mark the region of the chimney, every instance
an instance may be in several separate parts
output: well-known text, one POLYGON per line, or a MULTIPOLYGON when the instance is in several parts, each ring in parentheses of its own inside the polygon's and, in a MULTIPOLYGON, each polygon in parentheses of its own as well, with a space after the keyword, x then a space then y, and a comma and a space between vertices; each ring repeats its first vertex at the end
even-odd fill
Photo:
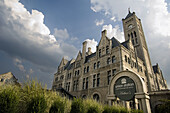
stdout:
POLYGON ((103 30, 102 33, 102 37, 106 36, 107 34, 107 30, 103 30))
POLYGON ((83 44, 82 52, 83 64, 85 61, 86 53, 87 41, 84 41, 83 44))
POLYGON ((92 54, 91 49, 92 48, 88 47, 88 53, 86 54, 91 55, 92 54))

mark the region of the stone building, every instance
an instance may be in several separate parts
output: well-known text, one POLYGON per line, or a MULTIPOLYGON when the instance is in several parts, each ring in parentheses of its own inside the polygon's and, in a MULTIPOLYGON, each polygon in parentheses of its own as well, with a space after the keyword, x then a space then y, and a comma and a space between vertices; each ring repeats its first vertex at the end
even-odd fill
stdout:
POLYGON ((83 42, 83 46, 82 51, 83 52, 79 51, 76 59, 72 59, 69 61, 63 57, 57 71, 54 75, 54 79, 52 89, 55 90, 60 87, 62 87, 73 95, 77 97, 86 98, 92 98, 103 103, 111 104, 121 104, 129 108, 142 109, 146 113, 151 112, 150 101, 149 93, 155 91, 167 90, 167 86, 166 82, 163 77, 160 67, 158 65, 152 66, 146 42, 145 37, 140 19, 136 16, 134 12, 132 13, 129 11, 128 15, 123 19, 122 18, 123 24, 125 41, 121 43, 114 37, 110 39, 107 36, 107 30, 102 31, 101 35, 101 39, 99 43, 96 48, 96 52, 92 53, 90 48, 87 50, 87 41, 83 42))
POLYGON ((20 86, 19 82, 18 84, 18 79, 16 79, 16 78, 11 72, 7 72, 9 73, 0 74, 0 86, 7 85, 16 85, 20 86))

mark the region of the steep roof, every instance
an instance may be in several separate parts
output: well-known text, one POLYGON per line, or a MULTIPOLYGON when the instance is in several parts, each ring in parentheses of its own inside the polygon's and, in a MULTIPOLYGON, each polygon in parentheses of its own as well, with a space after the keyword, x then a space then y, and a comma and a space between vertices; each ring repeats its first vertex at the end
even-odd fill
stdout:
POLYGON ((132 13, 129 11, 128 15, 124 18, 126 19, 132 16, 134 12, 132 13))
POLYGON ((96 52, 94 53, 93 53, 90 55, 86 56, 85 61, 85 63, 89 61, 87 60, 89 60, 93 57, 96 56, 96 52))
POLYGON ((125 48, 129 49, 128 46, 129 40, 126 41, 121 43, 125 48))
POLYGON ((119 41, 114 37, 113 36, 111 40, 112 42, 112 48, 116 47, 121 45, 119 41))
POLYGON ((64 68, 65 69, 70 70, 73 66, 75 59, 70 59, 72 60, 68 61, 64 68))

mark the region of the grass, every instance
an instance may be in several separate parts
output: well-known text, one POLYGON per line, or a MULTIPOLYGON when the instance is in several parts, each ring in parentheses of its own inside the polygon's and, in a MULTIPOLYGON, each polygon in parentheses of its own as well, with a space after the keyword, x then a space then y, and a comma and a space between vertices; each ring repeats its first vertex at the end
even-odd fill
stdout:
POLYGON ((0 86, 0 113, 129 113, 133 112, 138 113, 138 110, 127 110, 126 108, 119 106, 113 106, 103 105, 100 103, 92 99, 87 99, 83 100, 79 98, 77 99, 69 100, 66 98, 59 96, 59 94, 55 92, 46 90, 46 88, 43 88, 41 83, 39 83, 36 81, 30 81, 26 83, 21 87, 15 86, 6 85, 8 86, 0 86))

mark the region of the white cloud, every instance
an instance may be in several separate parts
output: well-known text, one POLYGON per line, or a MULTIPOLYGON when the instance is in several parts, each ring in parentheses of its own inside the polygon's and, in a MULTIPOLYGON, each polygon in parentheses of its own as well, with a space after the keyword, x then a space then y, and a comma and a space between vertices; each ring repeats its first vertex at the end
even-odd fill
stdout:
POLYGON ((121 42, 125 41, 124 40, 124 34, 120 29, 119 25, 117 25, 113 28, 111 24, 107 25, 104 25, 102 29, 102 31, 105 30, 107 30, 107 37, 111 39, 113 37, 114 37, 121 42))
POLYGON ((116 22, 116 17, 114 15, 112 18, 109 19, 115 22, 116 22))
POLYGON ((67 29, 63 29, 65 30, 55 28, 54 31, 54 35, 56 38, 60 38, 65 39, 69 38, 69 33, 68 35, 67 29))
MULTIPOLYGON (((20 0, 0 0, 0 32, 1 30, 0 37, 0 50, 1 50, 7 53, 13 57, 19 57, 23 59, 39 66, 42 70, 46 69, 47 70, 51 70, 51 69, 55 70, 56 65, 60 62, 62 56, 68 56, 73 57, 77 51, 78 50, 74 46, 69 44, 65 41, 60 41, 62 40, 69 39, 69 34, 67 30, 68 29, 63 29, 63 30, 55 28, 54 31, 54 35, 50 34, 50 30, 49 29, 44 23, 44 16, 42 12, 33 9, 31 13, 25 8, 23 4, 18 1, 20 0)), ((21 69, 24 69, 22 65, 17 66, 21 69)))
POLYGON ((22 62, 20 59, 16 58, 14 58, 14 62, 15 64, 19 63, 23 63, 22 62))
POLYGON ((95 20, 96 26, 99 26, 104 24, 104 20, 102 19, 103 20, 98 21, 100 20, 95 20))
POLYGON ((98 43, 96 43, 98 42, 93 39, 91 40, 89 39, 84 40, 87 41, 87 45, 86 52, 88 49, 88 47, 90 47, 93 54, 96 50, 96 47, 98 43))
POLYGON ((17 58, 14 58, 13 63, 14 61, 14 65, 18 67, 20 71, 25 72, 26 72, 26 71, 23 65, 21 60, 17 58))
POLYGON ((91 7, 91 11, 92 10, 95 12, 97 12, 94 7, 91 7))

